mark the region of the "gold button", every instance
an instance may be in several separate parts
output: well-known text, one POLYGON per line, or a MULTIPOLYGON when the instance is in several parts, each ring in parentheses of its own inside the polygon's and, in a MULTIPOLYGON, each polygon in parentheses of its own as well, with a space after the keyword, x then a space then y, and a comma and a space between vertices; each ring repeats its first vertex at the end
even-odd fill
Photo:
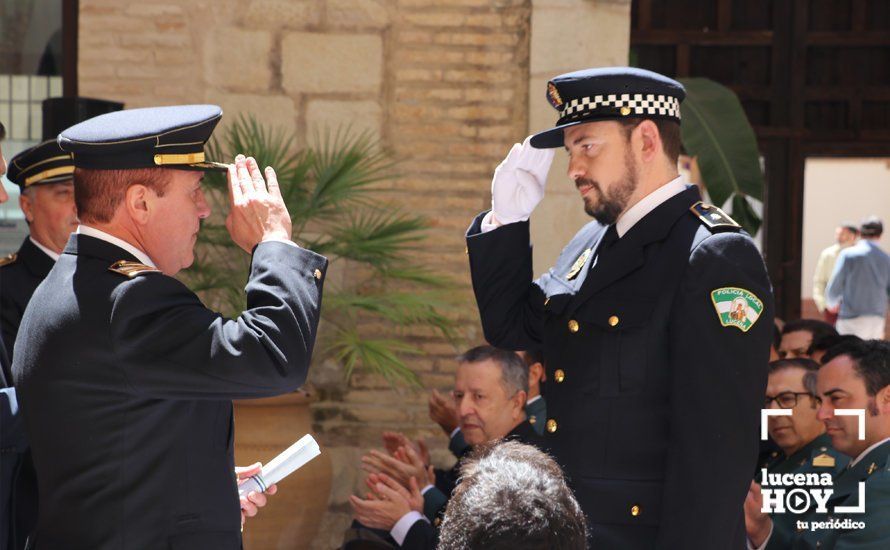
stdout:
POLYGON ((633 517, 638 517, 641 513, 641 507, 638 505, 633 505, 630 510, 630 512, 633 517))
POLYGON ((620 320, 618 316, 612 315, 608 320, 608 324, 613 327, 618 325, 620 320))
POLYGON ((314 277, 319 280, 322 278, 322 273, 320 269, 315 269, 314 272, 314 277))
POLYGON ((465 254, 469 254, 469 250, 468 247, 469 246, 465 247, 465 254))
POLYGON ((535 423, 536 425, 536 417, 533 415, 531 415, 528 420, 530 424, 534 425, 535 423))
POLYGON ((554 373, 554 379, 557 383, 561 383, 564 381, 565 377, 565 372, 561 369, 557 369, 554 373))
POLYGON ((573 319, 568 321, 568 330, 572 333, 577 333, 579 330, 579 323, 575 320, 573 319))
POLYGON ((620 110, 620 112, 622 116, 626 116, 630 114, 631 113, 631 109, 628 107, 622 107, 620 110))
POLYGON ((557 423, 555 419, 549 419, 546 423, 546 428, 549 433, 554 433, 557 431, 558 427, 557 423))

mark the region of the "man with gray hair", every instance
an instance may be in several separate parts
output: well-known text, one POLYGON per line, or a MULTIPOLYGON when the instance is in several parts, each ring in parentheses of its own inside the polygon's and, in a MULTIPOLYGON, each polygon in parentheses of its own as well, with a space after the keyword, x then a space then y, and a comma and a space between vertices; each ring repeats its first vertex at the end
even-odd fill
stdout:
MULTIPOLYGON (((538 436, 528 421, 524 410, 528 388, 528 369, 523 360, 514 352, 485 345, 472 348, 459 356, 453 396, 460 419, 460 427, 468 444, 474 446, 504 439, 534 444, 538 441, 538 436)), ((370 488, 376 492, 376 498, 365 500, 353 495, 350 499, 357 520, 363 526, 386 531, 400 548, 422 549, 434 547, 435 532, 430 522, 437 525, 457 480, 460 462, 449 471, 436 471, 434 478, 425 471, 422 461, 412 466, 380 452, 374 451, 363 459, 365 469, 378 476, 370 488), (413 504, 411 478, 423 497, 413 504), (400 484, 403 490, 385 490, 386 479, 400 484)))
POLYGON ((521 548, 527 550, 583 550, 587 548, 585 516, 566 483, 561 469, 551 457, 534 447, 513 441, 480 445, 461 468, 461 483, 450 500, 443 519, 438 550, 471 550, 479 548, 521 548))

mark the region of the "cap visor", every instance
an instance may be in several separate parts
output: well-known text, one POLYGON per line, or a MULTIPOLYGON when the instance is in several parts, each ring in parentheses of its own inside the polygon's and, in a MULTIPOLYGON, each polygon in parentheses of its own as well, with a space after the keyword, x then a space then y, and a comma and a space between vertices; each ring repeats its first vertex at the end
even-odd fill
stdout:
POLYGON ((561 125, 538 133, 531 137, 530 143, 534 148, 543 149, 558 148, 564 146, 564 129, 590 121, 588 120, 581 120, 561 125))
POLYGON ((185 170, 202 171, 213 171, 226 172, 228 169, 228 165, 223 163, 209 161, 207 162, 203 162, 174 166, 169 166, 167 167, 185 170))

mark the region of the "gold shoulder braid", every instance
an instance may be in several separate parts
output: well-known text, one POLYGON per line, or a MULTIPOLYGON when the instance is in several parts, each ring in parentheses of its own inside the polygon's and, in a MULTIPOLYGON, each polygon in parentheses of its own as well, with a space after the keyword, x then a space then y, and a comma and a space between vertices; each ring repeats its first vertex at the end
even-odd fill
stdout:
POLYGON ((148 273, 161 272, 159 269, 137 262, 122 260, 116 262, 109 267, 109 271, 121 274, 131 278, 148 273))
POLYGON ((2 258, 0 258, 0 267, 14 263, 17 259, 17 253, 12 253, 2 258))

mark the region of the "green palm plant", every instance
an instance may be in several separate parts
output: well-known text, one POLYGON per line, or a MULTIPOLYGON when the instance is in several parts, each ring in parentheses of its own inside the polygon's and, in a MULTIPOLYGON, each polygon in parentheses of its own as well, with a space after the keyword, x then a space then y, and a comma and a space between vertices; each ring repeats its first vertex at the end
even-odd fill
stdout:
MULTIPOLYGON (((381 375, 392 385, 405 384, 420 388, 420 381, 402 357, 423 354, 419 348, 401 337, 407 328, 432 327, 451 342, 457 341, 453 322, 443 313, 451 305, 446 293, 452 284, 445 278, 414 262, 411 253, 422 245, 428 224, 424 217, 408 214, 377 196, 378 183, 395 178, 395 162, 368 133, 354 134, 345 129, 317 134, 313 144, 296 151, 293 137, 280 129, 266 128, 251 117, 241 117, 207 146, 212 159, 232 159, 237 152, 255 157, 260 166, 274 166, 293 224, 294 241, 329 258, 331 266, 348 267, 348 277, 326 279, 317 357, 336 360, 343 368, 347 381, 358 368, 381 375), (364 327, 379 326, 382 321, 392 334, 383 337, 364 327)), ((187 283, 213 307, 233 317, 245 309, 244 287, 250 259, 232 243, 223 222, 228 200, 226 175, 209 172, 204 180, 208 199, 215 214, 205 220, 196 245, 196 261, 186 274, 187 283)))

